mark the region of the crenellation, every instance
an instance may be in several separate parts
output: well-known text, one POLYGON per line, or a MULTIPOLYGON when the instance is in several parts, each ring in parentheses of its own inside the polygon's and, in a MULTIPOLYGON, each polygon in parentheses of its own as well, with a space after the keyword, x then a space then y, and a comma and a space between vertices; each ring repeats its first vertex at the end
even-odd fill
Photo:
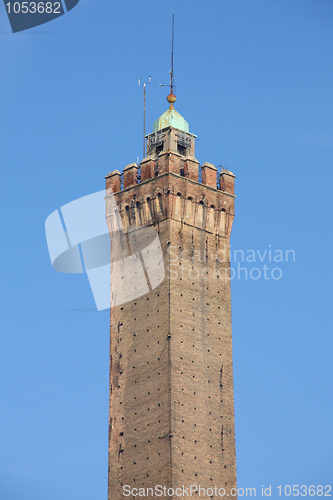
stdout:
POLYGON ((155 177, 156 159, 149 157, 147 157, 141 161, 140 168, 141 166, 141 182, 144 182, 151 179, 155 177))
POLYGON ((220 175, 220 190, 234 196, 234 183, 235 175, 231 172, 225 169, 223 169, 220 175))
POLYGON ((217 168, 212 164, 205 162, 202 167, 202 182, 203 184, 216 189, 217 187, 217 168))
POLYGON ((125 189, 134 185, 138 184, 138 175, 139 167, 136 163, 132 163, 130 164, 124 168, 123 172, 123 176, 124 188, 125 189))
POLYGON ((189 157, 184 160, 184 177, 192 180, 198 182, 199 174, 199 162, 193 157, 189 157))
POLYGON ((219 176, 219 181, 217 181, 217 168, 213 165, 206 162, 200 167, 199 161, 192 157, 184 158, 179 154, 170 151, 166 151, 159 154, 157 158, 147 157, 143 159, 140 165, 133 163, 124 168, 123 173, 121 173, 117 170, 108 174, 107 178, 107 188, 111 188, 114 192, 118 192, 136 185, 141 184, 166 174, 171 173, 213 189, 221 191, 229 195, 234 197, 234 181, 235 177, 233 173, 225 169, 223 169, 219 176), (202 182, 199 182, 199 167, 202 171, 202 182))
POLYGON ((121 191, 122 187, 122 174, 117 170, 112 172, 111 172, 105 177, 106 181, 106 190, 110 190, 115 193, 121 191))

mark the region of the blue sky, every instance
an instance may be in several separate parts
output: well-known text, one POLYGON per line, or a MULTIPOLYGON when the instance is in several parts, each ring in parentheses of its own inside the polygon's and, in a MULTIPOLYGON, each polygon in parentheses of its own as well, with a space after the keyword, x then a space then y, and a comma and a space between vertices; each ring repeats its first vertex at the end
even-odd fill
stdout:
POLYGON ((0 372, 1 388, 0 437, 0 498, 4 500, 103 500, 107 495, 108 374, 109 312, 95 312, 92 294, 85 276, 57 274, 50 266, 44 231, 45 220, 51 212, 68 202, 104 188, 104 176, 111 170, 120 169, 142 156, 142 90, 136 85, 139 77, 153 76, 147 92, 147 132, 152 130, 153 121, 167 109, 166 90, 158 86, 169 81, 171 15, 175 11, 175 45, 176 109, 183 115, 198 138, 196 152, 197 160, 225 166, 236 174, 236 215, 231 241, 232 249, 295 250, 295 262, 281 263, 282 279, 234 279, 232 288, 236 432, 238 483, 242 488, 273 484, 272 498, 277 499, 277 484, 333 484, 333 400, 331 252, 333 121, 333 3, 329 0, 300 0, 138 1, 82 0, 68 15, 26 32, 11 34, 3 3, 0 7, 1 212, 3 217, 0 372))

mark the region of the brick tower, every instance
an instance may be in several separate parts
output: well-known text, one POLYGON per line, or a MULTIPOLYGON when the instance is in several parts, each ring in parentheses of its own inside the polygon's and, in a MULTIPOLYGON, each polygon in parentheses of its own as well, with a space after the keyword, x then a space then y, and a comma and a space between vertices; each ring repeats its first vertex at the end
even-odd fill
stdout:
MULTIPOLYGON (((176 489, 196 485, 206 489, 223 487, 227 493, 236 486, 236 469, 233 383, 229 243, 234 214, 234 174, 224 169, 219 175, 214 165, 205 162, 201 168, 195 157, 195 135, 189 133, 188 123, 173 109, 174 97, 172 91, 168 99, 171 107, 154 123, 154 131, 147 136, 147 154, 139 166, 133 163, 127 166, 121 175, 119 171, 111 172, 106 178, 106 186, 113 191, 124 231, 116 246, 129 257, 128 235, 136 231, 137 226, 153 229, 160 241, 165 277, 156 287, 153 273, 143 271, 149 285, 145 292, 132 300, 115 301, 111 308, 110 402, 109 453, 109 500, 135 498, 140 488, 155 488, 159 486, 176 489)), ((124 285, 111 293, 114 298, 126 291, 129 276, 118 276, 118 282, 125 278, 124 285)), ((164 494, 161 498, 184 498, 177 489, 177 495, 164 494)), ((209 498, 220 498, 216 492, 209 491, 209 498)), ((148 492, 142 498, 159 498, 148 492)), ((107 207, 107 216, 112 217, 107 207)))

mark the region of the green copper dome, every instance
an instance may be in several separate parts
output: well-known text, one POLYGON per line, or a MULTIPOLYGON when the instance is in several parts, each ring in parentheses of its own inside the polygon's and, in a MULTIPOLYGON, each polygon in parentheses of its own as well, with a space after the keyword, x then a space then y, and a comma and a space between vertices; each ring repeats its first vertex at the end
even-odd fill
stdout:
POLYGON ((159 130, 166 128, 170 126, 185 132, 189 132, 189 126, 186 120, 174 109, 168 109, 159 119, 155 121, 153 128, 153 132, 157 132, 159 130))

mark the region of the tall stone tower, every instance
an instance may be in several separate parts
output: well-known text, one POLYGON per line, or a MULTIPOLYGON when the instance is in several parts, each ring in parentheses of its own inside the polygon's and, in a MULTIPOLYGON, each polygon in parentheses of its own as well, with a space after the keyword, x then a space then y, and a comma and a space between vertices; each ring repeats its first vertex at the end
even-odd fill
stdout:
MULTIPOLYGON (((189 132, 188 124, 173 107, 175 98, 172 91, 168 98, 171 107, 155 122, 153 132, 147 136, 147 155, 139 165, 131 163, 121 174, 117 170, 106 176, 106 186, 113 191, 124 232, 116 245, 129 256, 127 236, 139 226, 155 229, 160 241, 165 277, 156 287, 148 265, 144 272, 148 285, 147 292, 132 300, 111 306, 110 407, 109 452, 109 500, 135 498, 140 488, 149 489, 143 498, 159 498, 155 494, 157 486, 165 488, 162 498, 184 498, 180 489, 196 485, 208 490, 209 498, 220 498, 215 488, 224 488, 227 493, 236 486, 236 471, 233 380, 229 248, 229 241, 234 215, 234 174, 224 169, 219 175, 214 165, 205 162, 201 168, 195 157, 195 135, 189 132), (178 493, 172 496, 172 489, 178 493)), ((120 288, 112 292, 113 297, 124 292, 121 288, 121 280, 129 276, 120 276, 120 288)), ((144 268, 148 260, 140 258, 144 268)))

